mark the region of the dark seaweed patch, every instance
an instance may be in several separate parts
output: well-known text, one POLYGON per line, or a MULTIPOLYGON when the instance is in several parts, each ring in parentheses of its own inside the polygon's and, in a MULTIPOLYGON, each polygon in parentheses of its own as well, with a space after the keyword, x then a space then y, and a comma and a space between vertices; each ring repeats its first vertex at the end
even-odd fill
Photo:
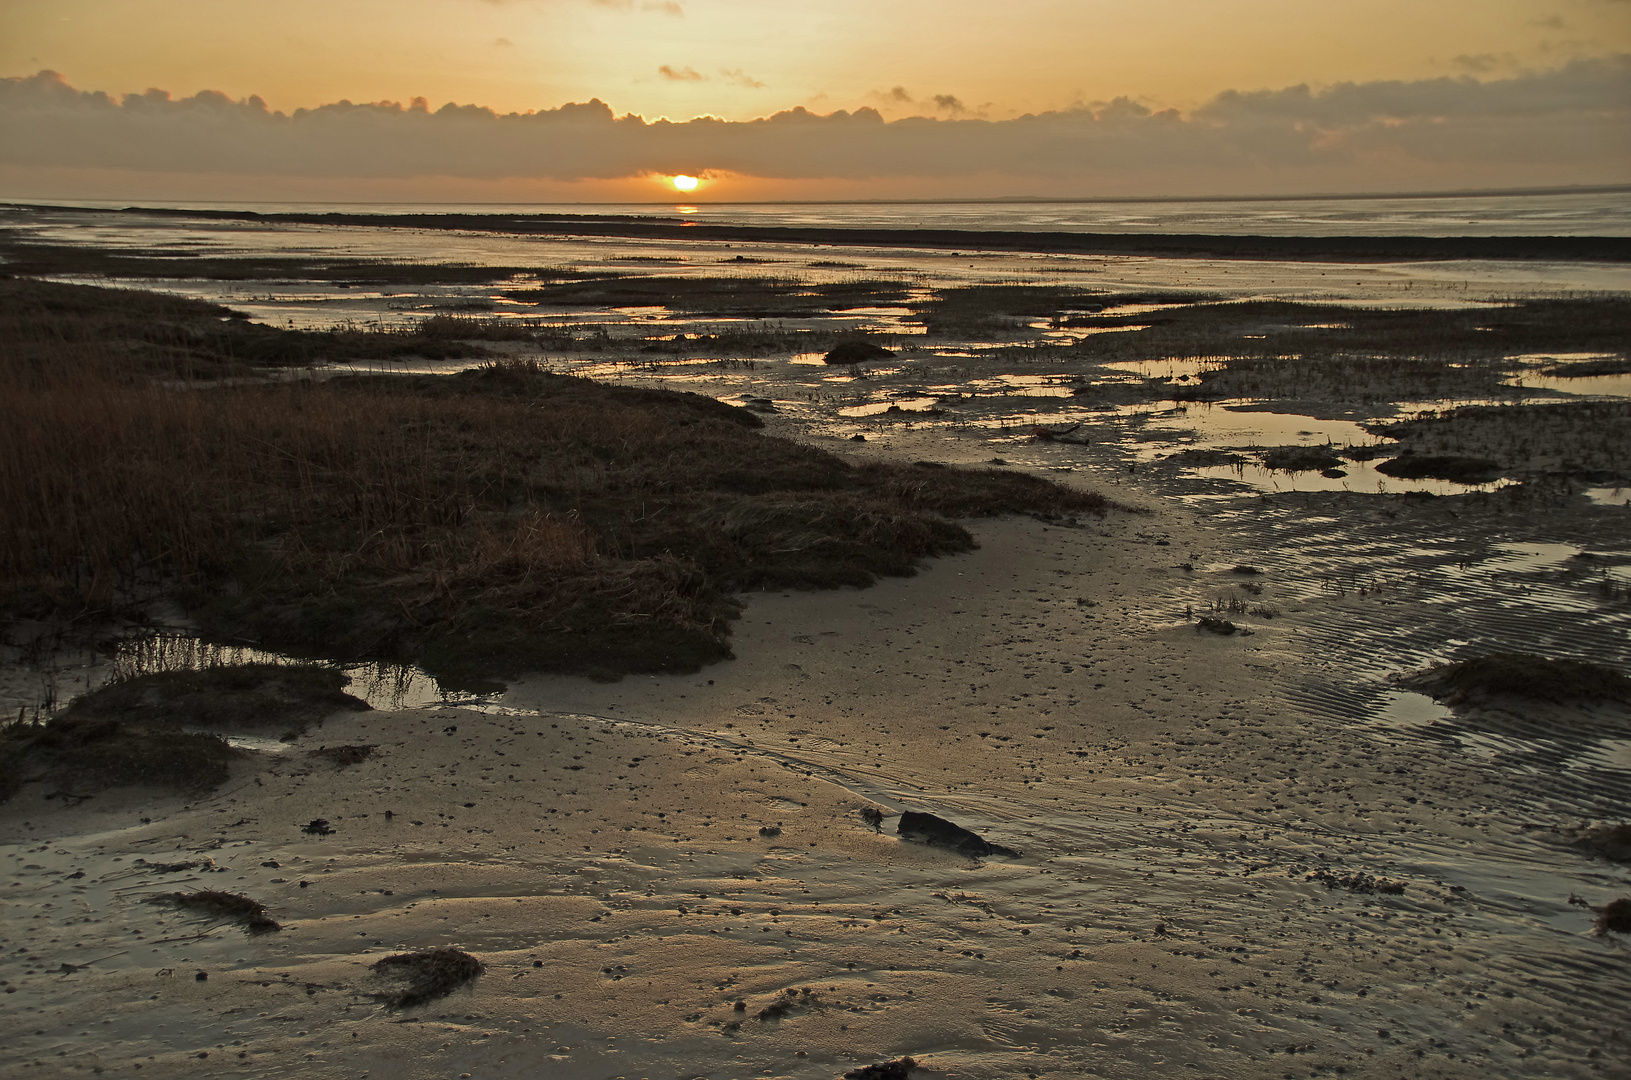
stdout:
POLYGON ((484 965, 473 956, 449 946, 428 951, 387 956, 373 964, 371 970, 381 979, 397 984, 387 989, 373 992, 372 996, 393 1008, 406 1008, 424 1004, 443 997, 473 980, 484 972, 484 965))

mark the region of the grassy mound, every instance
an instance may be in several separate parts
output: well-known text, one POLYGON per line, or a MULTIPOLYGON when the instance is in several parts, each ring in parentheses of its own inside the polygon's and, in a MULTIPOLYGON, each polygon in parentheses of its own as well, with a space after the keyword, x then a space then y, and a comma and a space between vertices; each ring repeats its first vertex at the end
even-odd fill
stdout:
POLYGON ((1501 478, 1503 471, 1499 464, 1484 458, 1452 455, 1419 455, 1406 453, 1383 462, 1377 466, 1377 472, 1403 479, 1442 479, 1465 484, 1489 483, 1501 478))
POLYGON ((212 790, 227 778, 233 760, 241 754, 217 735, 183 732, 166 726, 134 725, 115 720, 64 715, 39 723, 12 723, 0 728, 0 802, 9 797, 25 782, 40 780, 63 795, 80 796, 109 787, 151 785, 191 792, 212 790))
POLYGON ((387 989, 374 992, 373 996, 393 1008, 406 1008, 424 1004, 442 997, 470 982, 484 972, 484 965, 476 958, 457 949, 445 947, 425 952, 392 955, 377 961, 370 969, 380 978, 394 984, 387 989))
POLYGON ((1438 666, 1416 677, 1414 684, 1435 698, 1451 705, 1482 702, 1492 698, 1513 697, 1558 703, 1573 702, 1606 702, 1631 703, 1631 680, 1613 669, 1587 662, 1551 659, 1525 654, 1496 654, 1438 666))
POLYGON ((349 680, 343 673, 327 667, 260 663, 148 674, 116 681, 72 701, 64 717, 88 720, 112 720, 143 725, 168 724, 226 730, 298 731, 338 710, 368 710, 368 704, 342 690, 349 680))
MULTIPOLYGON (((301 730, 336 710, 369 708, 364 702, 341 691, 348 678, 338 671, 314 666, 252 664, 149 674, 117 681, 74 700, 61 714, 43 722, 9 724, 0 729, 0 802, 9 797, 22 783, 40 779, 66 795, 81 796, 110 787, 152 785, 192 792, 212 790, 227 778, 233 760, 241 754, 215 733, 182 730, 187 727, 278 733, 301 730)), ((334 751, 351 753, 372 748, 342 747, 334 751)))
POLYGON ((1344 462, 1333 446, 1323 446, 1290 445, 1268 449, 1263 456, 1264 467, 1272 470, 1290 472, 1321 471, 1339 468, 1344 462))
MULTIPOLYGON (((703 396, 614 386, 549 374, 527 364, 491 364, 452 377, 373 376, 188 390, 132 378, 124 353, 98 353, 92 334, 47 356, 50 334, 35 327, 25 347, 0 339, 0 570, 0 615, 57 619, 139 610, 159 598, 175 599, 211 634, 305 654, 413 660, 452 683, 537 669, 612 677, 631 672, 685 672, 730 656, 728 633, 739 589, 863 586, 884 575, 911 575, 924 558, 972 548, 970 534, 947 518, 1020 511, 1071 515, 1109 506, 1104 498, 1005 471, 851 464, 829 453, 763 435, 758 417, 703 396)), ((140 304, 143 294, 83 289, 117 307, 140 304)), ((183 354, 172 375, 193 370, 183 354)))

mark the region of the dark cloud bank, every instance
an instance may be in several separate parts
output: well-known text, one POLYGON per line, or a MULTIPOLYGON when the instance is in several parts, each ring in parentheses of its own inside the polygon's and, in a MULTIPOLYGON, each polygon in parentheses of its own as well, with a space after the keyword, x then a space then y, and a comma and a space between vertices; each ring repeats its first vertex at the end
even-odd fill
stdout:
POLYGON ((1002 120, 910 118, 888 121, 872 109, 818 115, 799 108, 745 123, 702 118, 679 123, 617 115, 599 100, 536 112, 500 114, 482 107, 339 103, 287 114, 271 111, 257 97, 237 102, 212 91, 177 100, 158 90, 122 98, 74 89, 53 72, 0 80, 0 165, 29 168, 362 179, 416 178, 598 180, 658 173, 729 173, 771 179, 932 179, 996 174, 1051 180, 1176 175, 1193 191, 1221 178, 1351 175, 1368 185, 1439 175, 1598 183, 1631 180, 1631 54, 1502 79, 1447 78, 1224 93, 1189 114, 1152 111, 1128 100, 1002 120))

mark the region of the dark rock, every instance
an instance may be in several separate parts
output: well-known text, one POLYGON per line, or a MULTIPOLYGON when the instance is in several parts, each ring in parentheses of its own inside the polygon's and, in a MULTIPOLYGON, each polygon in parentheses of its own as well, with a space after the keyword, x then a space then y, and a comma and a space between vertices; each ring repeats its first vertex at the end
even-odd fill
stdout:
POLYGON ((782 828, 775 826, 761 826, 758 831, 761 838, 770 839, 782 836, 782 828))
POLYGON ((307 834, 324 836, 333 834, 336 831, 330 827, 329 822, 325 819, 314 819, 306 825, 302 827, 301 831, 307 834))
POLYGON ((847 341, 840 344, 824 356, 825 364, 855 364, 893 358, 896 353, 867 341, 847 341))
POLYGON ((931 814, 907 811, 902 814, 897 827, 898 834, 906 838, 947 848, 972 857, 995 855, 1017 857, 1019 852, 987 841, 978 835, 947 820, 931 814))
POLYGON ((876 808, 868 807, 863 809, 858 813, 862 820, 876 831, 881 831, 881 825, 884 817, 883 812, 876 808))
POLYGON ((1230 635, 1236 633, 1239 628, 1229 620, 1215 618, 1207 616, 1202 616, 1197 625, 1197 632, 1204 631, 1222 635, 1230 635))

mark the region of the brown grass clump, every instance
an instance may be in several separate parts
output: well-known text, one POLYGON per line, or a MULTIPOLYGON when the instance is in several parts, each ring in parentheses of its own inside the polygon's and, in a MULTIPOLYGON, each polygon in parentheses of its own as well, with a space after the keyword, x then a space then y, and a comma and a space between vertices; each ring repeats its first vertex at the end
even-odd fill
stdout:
POLYGON ((327 761, 338 768, 342 768, 358 764, 370 757, 377 746, 373 744, 355 744, 353 745, 325 746, 308 752, 308 756, 327 761))
POLYGON ((484 972, 484 965, 476 958, 457 949, 443 947, 425 952, 392 955, 375 962, 370 969, 379 977, 399 984, 388 989, 374 992, 372 996, 393 1008, 408 1008, 433 1001, 472 981, 484 972))
POLYGON ((1631 864, 1631 824, 1604 825, 1588 830, 1572 843, 1576 846, 1594 855, 1616 862, 1631 864))
POLYGON ((1606 666, 1574 660, 1557 660, 1526 654, 1496 654, 1437 666, 1417 676, 1412 682, 1435 698, 1451 705, 1481 702, 1492 698, 1513 697, 1552 702, 1608 702, 1631 703, 1631 679, 1606 666))
MULTIPOLYGON (((726 657, 736 589, 867 585, 881 575, 911 574, 924 557, 966 550, 973 539, 945 516, 1025 511, 1084 512, 1107 508, 1104 498, 1009 473, 853 465, 825 452, 761 435, 754 415, 699 395, 607 386, 506 362, 446 377, 375 376, 190 390, 131 376, 125 357, 73 333, 90 294, 140 313, 142 295, 83 288, 68 296, 80 314, 12 313, 13 321, 34 326, 26 348, 0 338, 0 615, 64 619, 141 610, 158 598, 174 598, 213 635, 306 654, 416 660, 447 682, 540 669, 597 675, 689 671, 726 657)), ((192 372, 185 347, 174 371, 192 372)))
POLYGON ((180 893, 163 894, 149 898, 149 903, 170 903, 178 907, 219 919, 239 922, 251 935, 279 931, 283 927, 268 916, 264 905, 245 895, 210 890, 186 894, 180 893))
POLYGON ((1610 932, 1625 934, 1631 934, 1631 896, 1614 900, 1600 908, 1593 909, 1598 912, 1596 928, 1598 934, 1610 932))

